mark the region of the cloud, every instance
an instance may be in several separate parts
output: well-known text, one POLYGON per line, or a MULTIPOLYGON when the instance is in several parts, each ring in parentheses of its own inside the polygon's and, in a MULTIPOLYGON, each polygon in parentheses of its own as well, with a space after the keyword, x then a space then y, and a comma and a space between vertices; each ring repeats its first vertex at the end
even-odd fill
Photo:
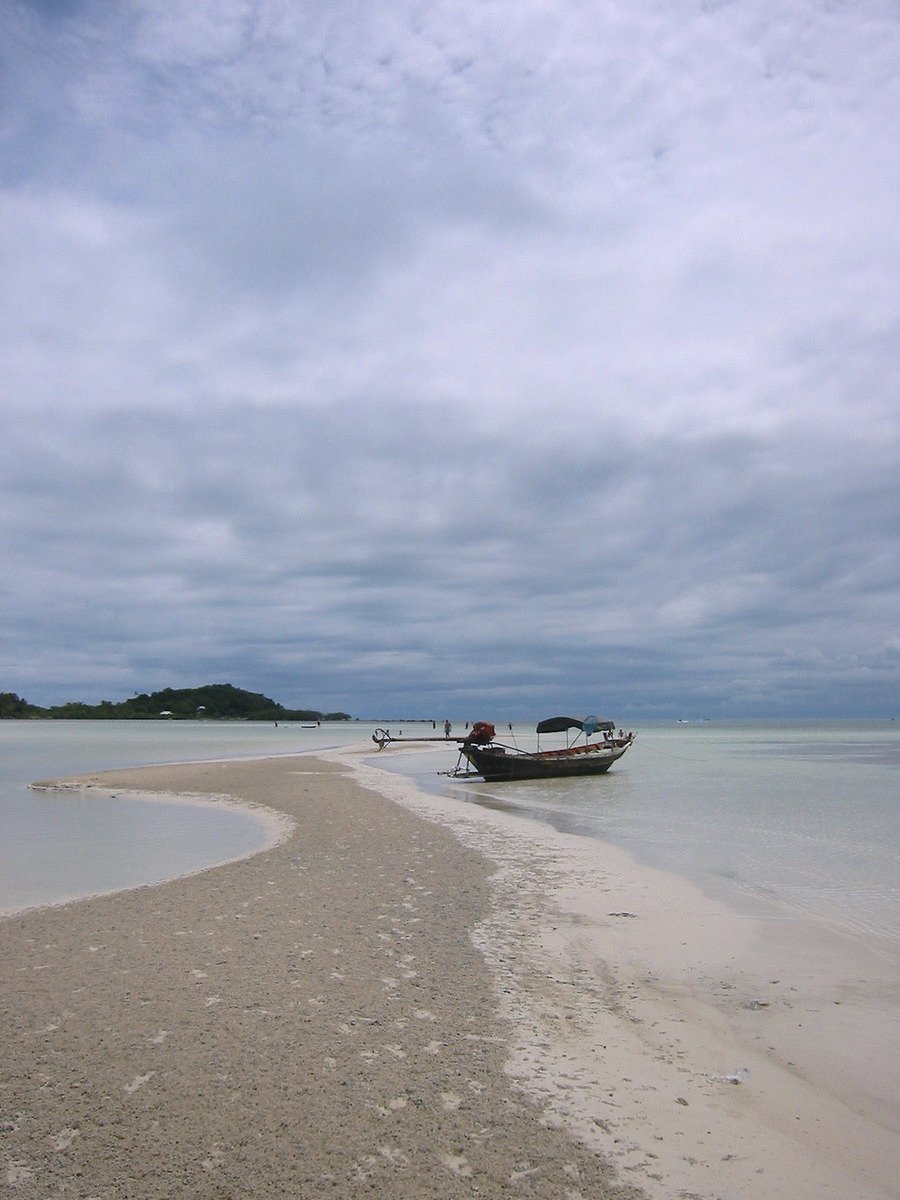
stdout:
MULTIPOLYGON (((883 542, 896 512, 889 489, 878 493, 879 463, 855 464, 861 473, 836 484, 835 461, 815 460, 840 448, 812 444, 806 471, 761 462, 771 447, 753 440, 637 443, 622 439, 613 453, 602 426, 540 447, 446 423, 412 404, 364 410, 348 405, 316 409, 236 406, 210 422, 189 414, 57 415, 40 438, 15 428, 4 466, 7 579, 6 597, 13 614, 5 661, 57 688, 67 681, 56 665, 87 645, 95 648, 99 677, 127 691, 145 662, 185 680, 232 670, 248 685, 259 672, 298 699, 310 687, 355 710, 376 711, 394 694, 435 706, 445 694, 467 700, 499 690, 512 709, 527 708, 534 694, 610 692, 639 708, 681 689, 683 705, 714 694, 722 708, 740 707, 747 676, 819 655, 808 689, 811 704, 817 679, 864 667, 882 703, 892 674, 870 632, 891 622, 891 565, 883 542)), ((785 684, 769 681, 771 705, 785 684)))
POLYGON ((896 699, 897 315, 896 16, 887 6, 806 4, 777 20, 735 4, 625 6, 413 4, 146 3, 85 3, 7 6, 1 17, 5 114, 0 129, 0 234, 4 256, 0 332, 6 411, 0 490, 7 685, 38 701, 228 678, 286 701, 369 713, 499 704, 512 714, 613 700, 635 712, 888 712, 896 699))

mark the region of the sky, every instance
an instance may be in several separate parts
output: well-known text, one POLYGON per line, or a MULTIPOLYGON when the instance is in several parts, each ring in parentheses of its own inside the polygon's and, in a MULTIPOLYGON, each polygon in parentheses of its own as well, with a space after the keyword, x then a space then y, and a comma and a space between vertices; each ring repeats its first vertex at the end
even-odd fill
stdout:
POLYGON ((134 693, 226 681, 292 705, 368 717, 508 719, 599 712, 630 726, 648 718, 886 717, 900 709, 898 548, 900 12, 892 0, 431 0, 7 0, 0 8, 0 687, 40 704, 123 699, 134 693))

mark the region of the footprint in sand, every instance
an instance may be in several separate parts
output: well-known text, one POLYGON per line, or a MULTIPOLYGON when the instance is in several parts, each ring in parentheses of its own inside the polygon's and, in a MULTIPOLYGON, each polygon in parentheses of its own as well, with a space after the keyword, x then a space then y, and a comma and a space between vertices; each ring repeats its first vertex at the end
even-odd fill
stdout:
POLYGON ((460 1177, 469 1177, 471 1174, 471 1167, 465 1156, 457 1155, 442 1155, 441 1160, 448 1169, 456 1175, 460 1177))
POLYGON ((58 1151, 63 1151, 69 1147, 77 1136, 79 1131, 77 1129, 67 1128, 62 1130, 51 1140, 54 1148, 58 1151))
POLYGON ((21 1161, 17 1160, 11 1162, 6 1169, 5 1179, 8 1186, 15 1187, 27 1182, 32 1177, 32 1171, 21 1161))
POLYGON ((162 1045, 165 1041, 168 1035, 169 1031, 162 1029, 155 1036, 150 1039, 151 1044, 158 1045, 162 1045))
POLYGON ((456 1111, 462 1103, 462 1097, 456 1093, 450 1092, 445 1092, 440 1095, 442 1107, 446 1112, 456 1111))
POLYGON ((131 1095, 149 1081, 156 1072, 152 1071, 142 1076, 135 1076, 131 1083, 125 1085, 124 1090, 131 1095))
POLYGON ((201 1161, 202 1168, 206 1171, 211 1171, 221 1166, 225 1160, 225 1156, 222 1150, 218 1147, 214 1147, 209 1151, 209 1156, 201 1161))
POLYGON ((391 1165, 396 1166, 406 1165, 409 1161, 407 1156, 397 1147, 387 1146, 378 1146, 378 1152, 382 1158, 391 1165))
POLYGON ((520 1183, 539 1172, 539 1167, 526 1166, 521 1169, 512 1172, 509 1178, 511 1183, 515 1185, 520 1183))

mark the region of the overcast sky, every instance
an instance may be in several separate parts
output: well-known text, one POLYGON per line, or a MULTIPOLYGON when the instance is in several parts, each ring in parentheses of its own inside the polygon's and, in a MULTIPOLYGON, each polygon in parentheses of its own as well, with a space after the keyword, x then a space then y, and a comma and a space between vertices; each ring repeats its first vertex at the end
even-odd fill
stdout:
POLYGON ((900 16, 894 0, 345 0, 6 0, 0 7, 0 273, 2 678, 0 685, 37 703, 124 698, 136 691, 227 681, 296 705, 354 714, 501 719, 598 710, 633 726, 641 716, 892 715, 899 707, 898 560, 900 16))

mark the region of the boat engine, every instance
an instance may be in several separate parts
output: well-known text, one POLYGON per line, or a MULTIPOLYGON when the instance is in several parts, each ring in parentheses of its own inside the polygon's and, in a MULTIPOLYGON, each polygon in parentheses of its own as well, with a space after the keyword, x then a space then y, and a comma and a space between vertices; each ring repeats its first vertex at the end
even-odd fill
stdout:
POLYGON ((486 722, 475 722, 470 732, 465 739, 465 743, 476 745, 486 745, 492 742, 495 736, 495 728, 493 724, 486 722))

